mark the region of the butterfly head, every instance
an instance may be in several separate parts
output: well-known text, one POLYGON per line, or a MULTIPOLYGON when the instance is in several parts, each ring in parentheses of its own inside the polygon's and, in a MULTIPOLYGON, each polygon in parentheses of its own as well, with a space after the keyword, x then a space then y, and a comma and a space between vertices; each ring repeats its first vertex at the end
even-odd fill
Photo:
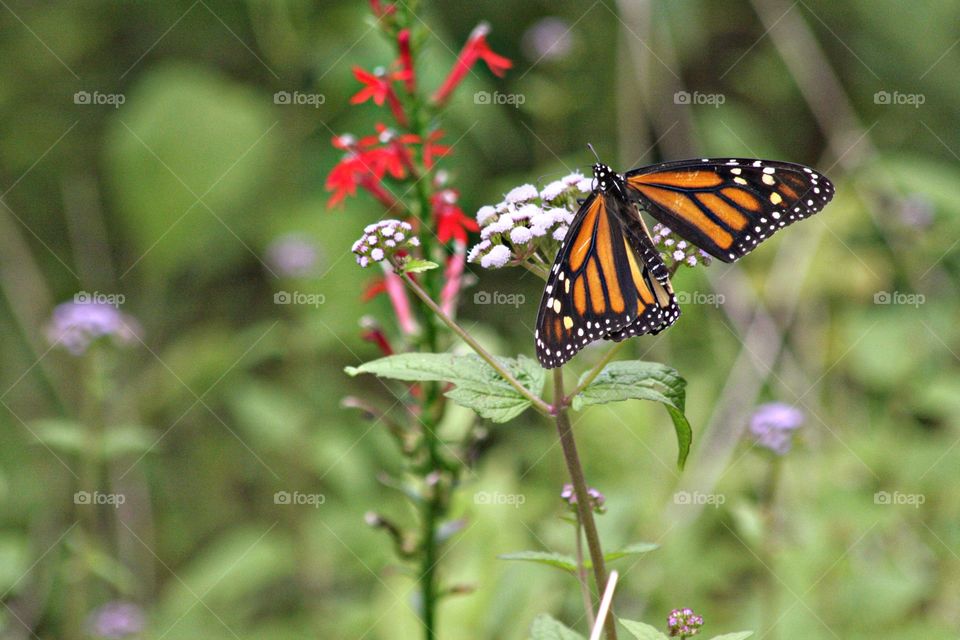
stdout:
POLYGON ((619 190, 622 184, 622 178, 607 165, 601 163, 593 164, 593 170, 595 182, 595 188, 603 192, 614 191, 619 190))

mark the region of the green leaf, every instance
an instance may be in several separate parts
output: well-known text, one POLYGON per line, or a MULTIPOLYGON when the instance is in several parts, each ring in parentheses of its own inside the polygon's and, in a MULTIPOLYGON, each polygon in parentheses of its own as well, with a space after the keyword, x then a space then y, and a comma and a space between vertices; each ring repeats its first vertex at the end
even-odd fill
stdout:
POLYGON ((574 573, 576 572, 576 560, 571 556, 564 554, 550 552, 532 551, 522 551, 498 555, 498 558, 505 560, 512 560, 538 563, 562 569, 574 573))
POLYGON ((626 546, 616 551, 610 552, 604 555, 605 560, 609 562, 615 560, 625 557, 638 555, 642 555, 658 548, 658 544, 643 542, 638 542, 626 546))
POLYGON ((667 636, 654 627, 641 622, 619 619, 620 624, 637 640, 669 640, 667 636))
POLYGON ((744 640, 754 635, 754 631, 742 631, 740 632, 736 632, 715 636, 710 640, 744 640))
MULTIPOLYGON (((520 414, 530 406, 530 402, 501 377, 499 373, 477 355, 466 355, 419 353, 408 353, 390 356, 369 362, 357 367, 348 367, 344 370, 353 377, 361 373, 369 373, 382 377, 407 381, 438 381, 454 383, 456 387, 445 394, 449 399, 477 412, 480 416, 496 422, 506 422, 520 414)), ((545 380, 545 371, 532 359, 521 356, 517 359, 497 358, 498 363, 510 372, 522 385, 534 395, 539 395, 543 388, 545 380)))
POLYGON ((140 425, 118 425, 110 428, 103 437, 101 445, 102 456, 106 460, 111 460, 125 455, 136 454, 142 454, 152 450, 160 436, 151 429, 140 425))
POLYGON ((540 614, 534 621, 531 628, 530 640, 584 640, 584 636, 570 629, 547 614, 540 614))
POLYGON ((409 259, 401 265, 401 269, 402 273, 418 273, 438 268, 440 266, 436 263, 431 261, 420 259, 409 259))
POLYGON ((675 369, 659 363, 640 361, 620 361, 608 364, 588 387, 574 397, 572 405, 575 411, 589 405, 610 403, 633 399, 648 400, 662 403, 667 410, 674 425, 678 442, 678 466, 682 469, 687 458, 692 440, 692 430, 684 412, 686 382, 675 369))
POLYGON ((31 422, 30 429, 39 442, 56 451, 68 454, 75 454, 85 451, 90 445, 87 432, 80 423, 72 420, 54 418, 38 420, 31 422))

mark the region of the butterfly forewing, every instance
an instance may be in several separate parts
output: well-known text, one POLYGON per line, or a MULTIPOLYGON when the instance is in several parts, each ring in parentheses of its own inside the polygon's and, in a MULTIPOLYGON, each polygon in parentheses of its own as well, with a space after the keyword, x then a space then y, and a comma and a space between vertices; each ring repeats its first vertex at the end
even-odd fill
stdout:
POLYGON ((743 256, 778 230, 822 210, 834 195, 834 186, 825 176, 805 166, 782 162, 747 159, 705 159, 666 163, 634 170, 624 174, 631 193, 651 215, 681 236, 722 261, 731 262, 743 256))
POLYGON ((536 341, 538 359, 545 368, 559 367, 590 342, 606 337, 619 340, 629 336, 657 332, 679 314, 666 277, 666 269, 652 245, 638 246, 624 226, 626 211, 634 206, 611 195, 595 192, 583 203, 567 233, 548 278, 537 320, 536 341), (662 273, 662 280, 653 274, 662 273))

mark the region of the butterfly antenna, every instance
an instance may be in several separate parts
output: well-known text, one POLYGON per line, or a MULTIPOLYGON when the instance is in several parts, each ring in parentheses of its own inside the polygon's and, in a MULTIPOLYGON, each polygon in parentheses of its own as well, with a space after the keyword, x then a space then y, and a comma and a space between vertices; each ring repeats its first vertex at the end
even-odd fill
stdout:
POLYGON ((601 162, 599 156, 592 145, 592 143, 587 143, 587 145, 590 150, 594 155, 597 160, 598 163, 601 162))

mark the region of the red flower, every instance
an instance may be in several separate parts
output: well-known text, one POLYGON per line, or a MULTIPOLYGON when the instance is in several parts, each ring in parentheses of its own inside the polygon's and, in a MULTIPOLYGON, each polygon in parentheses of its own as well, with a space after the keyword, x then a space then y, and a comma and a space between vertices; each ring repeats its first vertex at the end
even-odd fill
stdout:
POLYGON ((479 231, 479 226, 474 219, 466 215, 456 203, 458 198, 458 193, 452 189, 443 189, 432 196, 433 212, 436 220, 437 234, 441 243, 446 243, 453 239, 465 244, 467 240, 467 231, 479 231))
POLYGON ((446 155, 451 151, 451 147, 446 145, 442 145, 435 143, 445 134, 440 130, 436 130, 427 135, 427 139, 423 145, 423 161, 426 168, 429 169, 433 167, 436 158, 442 157, 446 155))
POLYGON ((403 70, 395 72, 388 72, 382 69, 376 69, 373 74, 358 67, 354 67, 353 71, 355 78, 366 86, 351 98, 351 104, 359 104, 371 99, 377 106, 382 106, 386 100, 389 105, 394 116, 399 124, 406 126, 407 120, 400 102, 392 86, 393 81, 406 81, 410 76, 411 72, 403 70))
POLYGON ((407 92, 413 95, 415 88, 415 78, 411 50, 411 34, 409 29, 403 29, 398 33, 397 38, 400 57, 399 61, 402 72, 406 74, 404 79, 407 92))
POLYGON ((346 151, 344 156, 328 175, 325 186, 328 191, 334 191, 328 203, 328 208, 338 204, 346 197, 355 195, 358 186, 369 192, 388 209, 397 205, 396 200, 382 184, 382 180, 387 174, 400 180, 406 176, 405 162, 394 146, 376 146, 379 141, 377 137, 366 138, 358 142, 351 135, 344 135, 333 138, 333 146, 346 151))
POLYGON ((443 103, 464 78, 478 60, 483 60, 495 75, 502 77, 507 69, 512 68, 512 62, 508 59, 493 52, 486 41, 486 36, 489 32, 489 25, 482 23, 474 29, 460 53, 454 65, 443 84, 432 97, 435 103, 443 103))

